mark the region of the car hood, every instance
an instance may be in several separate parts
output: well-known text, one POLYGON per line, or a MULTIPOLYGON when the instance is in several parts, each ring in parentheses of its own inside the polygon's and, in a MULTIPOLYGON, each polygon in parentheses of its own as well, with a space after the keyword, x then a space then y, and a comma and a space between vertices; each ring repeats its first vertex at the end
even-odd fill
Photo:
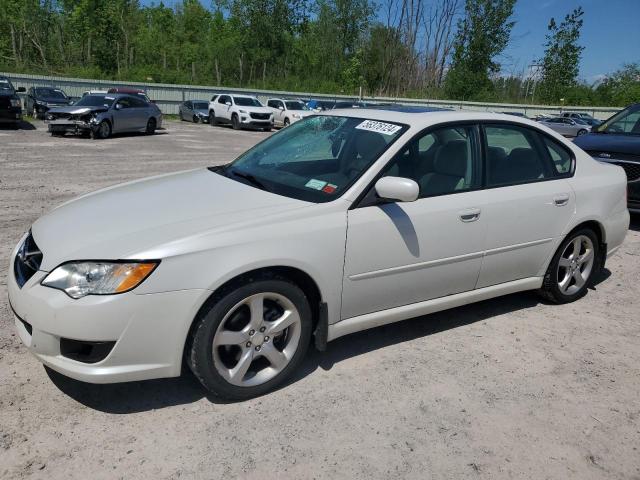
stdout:
POLYGON ((313 205, 309 203, 273 194, 236 181, 205 169, 159 176, 127 183, 88 194, 63 204, 37 220, 32 227, 33 237, 43 253, 42 270, 48 271, 65 261, 88 259, 124 259, 155 258, 181 253, 181 242, 188 243, 189 238, 202 237, 208 234, 253 226, 257 223, 275 221, 276 217, 313 205))
POLYGON ((239 110, 244 110, 250 113, 266 113, 271 114, 273 113, 270 108, 264 107, 254 107, 252 106, 248 107, 236 105, 239 110))
POLYGON ((73 106, 58 107, 50 109, 48 113, 65 113, 75 115, 80 115, 92 112, 103 112, 108 110, 108 107, 102 106, 75 106, 71 105, 73 106))
POLYGON ((576 145, 592 154, 608 153, 640 156, 640 136, 634 135, 622 135, 599 133, 591 133, 589 134, 577 137, 574 141, 576 145))
POLYGON ((47 104, 58 105, 66 105, 70 104, 68 99, 52 98, 41 97, 37 97, 36 100, 42 102, 46 102, 47 104))

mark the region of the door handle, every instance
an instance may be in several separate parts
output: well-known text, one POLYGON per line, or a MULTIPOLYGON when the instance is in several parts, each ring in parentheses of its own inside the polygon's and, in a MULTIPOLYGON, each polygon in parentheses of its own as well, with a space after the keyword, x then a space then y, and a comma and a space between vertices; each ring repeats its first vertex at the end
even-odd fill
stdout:
POLYGON ((569 202, 569 198, 570 198, 568 194, 564 194, 554 197, 554 202, 555 206, 564 206, 568 204, 569 202))
POLYGON ((481 213, 481 209, 469 209, 471 210, 466 210, 459 212, 459 217, 461 221, 466 223, 475 221, 479 219, 481 213))

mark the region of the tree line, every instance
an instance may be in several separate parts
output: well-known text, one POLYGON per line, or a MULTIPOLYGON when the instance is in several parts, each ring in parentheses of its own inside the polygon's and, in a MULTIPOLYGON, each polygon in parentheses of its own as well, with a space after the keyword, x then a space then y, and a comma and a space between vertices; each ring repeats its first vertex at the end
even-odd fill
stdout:
POLYGON ((612 74, 595 88, 578 81, 579 63, 584 48, 580 45, 583 11, 580 7, 560 19, 550 18, 543 57, 520 72, 506 75, 499 60, 511 40, 515 0, 312 0, 215 0, 206 5, 198 0, 183 0, 171 7, 161 3, 142 4, 139 0, 0 0, 0 69, 17 72, 149 82, 181 83, 354 95, 432 98, 527 103, 547 103, 623 105, 640 99, 640 67, 633 63, 612 74))

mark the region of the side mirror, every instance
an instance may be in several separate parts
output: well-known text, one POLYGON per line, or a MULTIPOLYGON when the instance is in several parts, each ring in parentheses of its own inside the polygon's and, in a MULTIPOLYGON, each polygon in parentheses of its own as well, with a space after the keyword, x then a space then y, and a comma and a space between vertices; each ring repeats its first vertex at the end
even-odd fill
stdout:
POLYGON ((228 106, 232 106, 231 102, 226 102, 225 105, 228 106))
POLYGON ((375 185, 375 191, 380 198, 393 201, 406 202, 412 202, 418 199, 419 193, 419 186, 414 180, 407 178, 388 176, 379 179, 375 185))
POLYGON ((114 107, 116 111, 117 110, 121 110, 122 109, 122 105, 118 103, 116 103, 114 107))
POLYGON ((23 93, 26 92, 26 88, 24 87, 18 87, 16 91, 19 93, 23 93))
POLYGON ((284 111, 284 107, 282 105, 278 107, 279 110, 284 111))

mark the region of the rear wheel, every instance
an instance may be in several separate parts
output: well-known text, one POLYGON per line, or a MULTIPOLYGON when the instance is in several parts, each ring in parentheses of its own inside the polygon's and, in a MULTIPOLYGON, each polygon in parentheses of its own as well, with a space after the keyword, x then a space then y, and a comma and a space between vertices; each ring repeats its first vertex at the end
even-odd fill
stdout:
POLYGON ((577 136, 581 136, 586 134, 589 132, 585 129, 582 129, 577 132, 577 136))
POLYGON ((145 132, 148 135, 153 135, 155 132, 157 126, 155 118, 154 119, 153 117, 148 120, 145 132))
POLYGON ((282 278, 272 278, 253 281, 223 295, 201 317, 194 326, 190 338, 190 345, 186 351, 190 368, 205 387, 217 396, 237 400, 250 398, 266 393, 287 379, 299 365, 305 355, 311 336, 311 312, 306 296, 299 287, 282 278))
POLYGON ((232 116, 232 128, 235 130, 239 130, 240 128, 240 123, 238 115, 234 113, 232 116))
POLYGON ((192 117, 193 123, 199 123, 199 117, 197 115, 193 115, 193 119, 192 117))
POLYGON ((553 258, 545 274, 541 293, 544 298, 555 303, 569 303, 583 296, 595 277, 600 268, 599 244, 596 234, 590 229, 580 229, 570 234, 562 243, 553 258))

